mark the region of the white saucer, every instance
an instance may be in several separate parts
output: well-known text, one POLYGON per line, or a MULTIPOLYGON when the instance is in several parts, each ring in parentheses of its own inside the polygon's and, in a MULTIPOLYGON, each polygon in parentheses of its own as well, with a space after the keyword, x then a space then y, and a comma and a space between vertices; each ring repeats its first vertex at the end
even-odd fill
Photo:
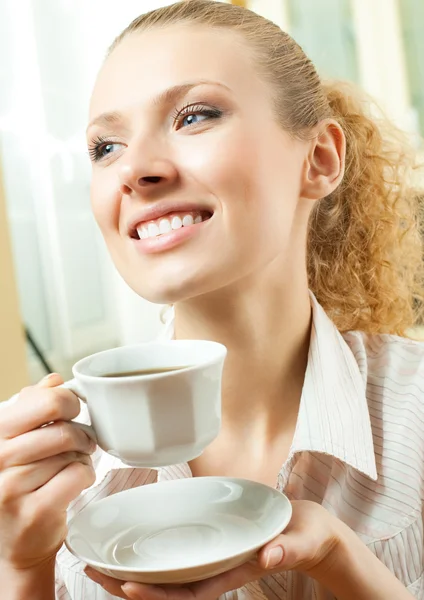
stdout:
POLYGON ((66 545, 75 556, 104 574, 127 581, 162 584, 167 583, 186 583, 207 578, 236 567, 253 558, 257 550, 284 530, 291 518, 292 508, 289 500, 275 489, 248 480, 216 477, 200 477, 158 483, 131 489, 90 504, 70 522, 66 545))

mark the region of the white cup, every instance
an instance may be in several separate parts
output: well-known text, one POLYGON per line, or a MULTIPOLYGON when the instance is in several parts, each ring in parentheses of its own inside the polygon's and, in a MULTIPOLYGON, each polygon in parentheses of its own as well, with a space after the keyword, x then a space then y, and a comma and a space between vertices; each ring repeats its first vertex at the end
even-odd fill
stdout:
POLYGON ((64 385, 87 404, 91 426, 74 423, 93 437, 100 447, 126 464, 136 467, 159 467, 188 461, 197 457, 218 435, 221 423, 221 386, 223 366, 227 351, 225 346, 216 342, 199 340, 176 340, 172 341, 146 343, 107 350, 85 358, 76 363, 73 368, 74 379, 64 385), (105 375, 174 367, 178 369, 154 374, 114 377, 105 375))

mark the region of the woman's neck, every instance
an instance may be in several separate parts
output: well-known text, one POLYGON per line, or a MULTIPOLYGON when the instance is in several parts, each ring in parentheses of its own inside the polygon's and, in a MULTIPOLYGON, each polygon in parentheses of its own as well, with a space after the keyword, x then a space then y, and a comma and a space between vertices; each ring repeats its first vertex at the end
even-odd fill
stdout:
POLYGON ((290 285, 276 285, 270 276, 268 283, 263 281, 249 287, 244 283, 242 292, 234 289, 219 292, 178 304, 175 313, 175 338, 180 339, 210 339, 224 344, 228 350, 223 377, 223 428, 242 438, 248 435, 253 435, 267 443, 280 433, 285 424, 291 427, 297 415, 307 362, 311 322, 311 305, 306 281, 295 283, 291 281, 290 285))

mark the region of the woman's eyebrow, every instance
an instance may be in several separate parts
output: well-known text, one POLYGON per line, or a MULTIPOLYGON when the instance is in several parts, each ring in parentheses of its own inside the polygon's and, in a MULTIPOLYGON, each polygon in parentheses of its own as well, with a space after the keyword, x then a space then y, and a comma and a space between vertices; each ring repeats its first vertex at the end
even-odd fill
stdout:
MULTIPOLYGON (((183 97, 192 89, 201 85, 213 85, 221 87, 228 91, 232 91, 228 86, 221 82, 203 79, 176 85, 165 90, 155 97, 152 103, 156 106, 168 105, 174 103, 183 97)), ((113 111, 103 113, 91 120, 87 128, 87 130, 95 125, 106 125, 115 124, 123 120, 123 114, 117 111, 113 111)))
POLYGON ((89 123, 87 127, 87 132, 93 125, 104 125, 115 124, 122 120, 123 116, 120 112, 116 111, 108 112, 103 113, 96 117, 89 123))

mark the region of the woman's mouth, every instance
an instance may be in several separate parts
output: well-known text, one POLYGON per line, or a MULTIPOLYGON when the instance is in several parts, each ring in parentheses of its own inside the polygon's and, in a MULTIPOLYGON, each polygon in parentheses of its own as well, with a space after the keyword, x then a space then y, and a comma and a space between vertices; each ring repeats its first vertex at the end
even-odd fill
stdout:
POLYGON ((143 254, 150 254, 162 252, 173 248, 194 237, 196 234, 201 232, 213 215, 211 211, 198 210, 196 211, 189 211, 173 212, 157 219, 144 222, 136 226, 131 236, 138 251, 143 254))
POLYGON ((208 211, 173 212, 172 213, 161 218, 140 224, 135 230, 133 237, 142 240, 161 236, 185 227, 190 227, 201 223, 209 219, 213 215, 208 211))

